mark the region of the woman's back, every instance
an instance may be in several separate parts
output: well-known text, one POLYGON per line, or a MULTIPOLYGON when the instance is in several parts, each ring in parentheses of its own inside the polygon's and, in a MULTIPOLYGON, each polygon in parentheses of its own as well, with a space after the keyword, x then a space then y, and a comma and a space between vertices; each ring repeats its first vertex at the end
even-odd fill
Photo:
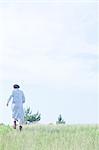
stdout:
POLYGON ((24 96, 23 91, 19 90, 20 89, 15 89, 14 91, 13 89, 12 97, 13 95, 13 99, 12 103, 14 103, 18 105, 21 105, 22 104, 24 100, 24 96))

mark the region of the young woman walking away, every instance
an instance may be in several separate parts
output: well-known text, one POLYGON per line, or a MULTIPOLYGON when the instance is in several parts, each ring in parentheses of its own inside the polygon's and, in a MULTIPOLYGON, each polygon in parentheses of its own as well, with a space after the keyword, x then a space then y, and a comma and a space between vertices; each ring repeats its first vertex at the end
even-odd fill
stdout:
POLYGON ((7 106, 8 106, 10 101, 12 100, 12 117, 14 120, 14 126, 13 126, 15 130, 16 128, 16 123, 18 120, 19 124, 19 128, 20 132, 22 129, 22 125, 24 121, 24 114, 23 107, 23 103, 25 103, 25 98, 24 94, 22 90, 19 90, 20 86, 16 84, 14 86, 13 84, 14 91, 13 89, 12 93, 9 98, 7 102, 7 106))

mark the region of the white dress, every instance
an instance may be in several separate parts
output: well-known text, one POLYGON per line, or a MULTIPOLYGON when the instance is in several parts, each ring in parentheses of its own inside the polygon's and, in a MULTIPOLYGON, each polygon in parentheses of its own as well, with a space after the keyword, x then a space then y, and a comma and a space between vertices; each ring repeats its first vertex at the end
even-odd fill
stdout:
POLYGON ((14 89, 12 92, 11 96, 9 97, 8 102, 9 104, 9 102, 12 98, 12 118, 15 118, 13 119, 17 121, 18 120, 20 124, 22 124, 24 120, 24 113, 23 108, 23 104, 25 101, 25 97, 23 91, 22 91, 18 89, 14 89))

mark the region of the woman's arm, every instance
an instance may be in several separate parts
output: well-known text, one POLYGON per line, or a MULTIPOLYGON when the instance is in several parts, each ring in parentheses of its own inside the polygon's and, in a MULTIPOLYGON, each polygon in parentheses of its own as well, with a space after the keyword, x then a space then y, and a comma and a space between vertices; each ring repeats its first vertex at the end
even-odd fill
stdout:
POLYGON ((22 94, 22 103, 25 103, 25 97, 23 91, 22 94))
POLYGON ((8 106, 10 101, 11 100, 13 96, 13 91, 9 98, 6 105, 8 106))

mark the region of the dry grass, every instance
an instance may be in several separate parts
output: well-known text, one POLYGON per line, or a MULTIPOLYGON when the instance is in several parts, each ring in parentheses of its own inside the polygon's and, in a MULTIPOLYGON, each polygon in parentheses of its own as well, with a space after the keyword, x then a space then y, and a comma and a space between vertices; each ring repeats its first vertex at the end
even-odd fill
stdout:
POLYGON ((99 131, 97 126, 88 125, 84 126, 78 125, 35 125, 31 126, 25 126, 22 132, 21 133, 17 130, 15 130, 8 126, 1 126, 0 129, 0 150, 99 150, 99 131))

